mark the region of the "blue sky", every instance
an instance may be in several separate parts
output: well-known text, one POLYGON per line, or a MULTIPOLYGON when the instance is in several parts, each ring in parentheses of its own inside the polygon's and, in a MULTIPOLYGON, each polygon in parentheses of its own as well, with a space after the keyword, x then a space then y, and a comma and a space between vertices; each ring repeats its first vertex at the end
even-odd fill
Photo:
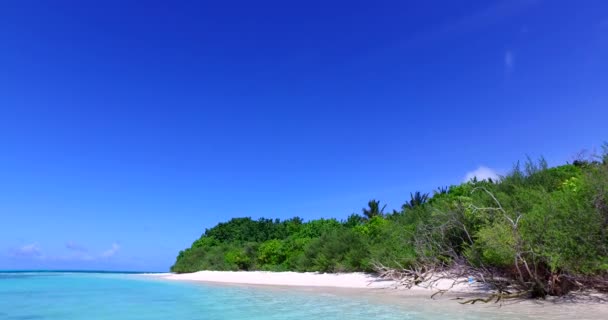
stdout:
POLYGON ((504 172, 526 155, 546 157, 551 165, 564 163, 581 149, 598 147, 608 136, 608 4, 603 1, 386 1, 259 1, 138 1, 6 1, 0 4, 0 269, 83 269, 167 270, 179 250, 191 244, 208 227, 232 217, 346 217, 374 197, 397 209, 413 190, 429 191, 438 186, 459 183, 474 171, 486 176, 504 172))

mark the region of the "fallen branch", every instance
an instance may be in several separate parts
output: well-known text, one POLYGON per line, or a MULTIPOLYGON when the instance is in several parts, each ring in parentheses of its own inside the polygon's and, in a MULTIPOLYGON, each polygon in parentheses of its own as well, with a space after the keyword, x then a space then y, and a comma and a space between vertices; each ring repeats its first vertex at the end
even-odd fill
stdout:
POLYGON ((497 303, 505 299, 512 299, 519 298, 525 295, 529 294, 529 292, 525 291, 513 294, 503 293, 498 293, 492 294, 488 297, 484 299, 485 298, 476 298, 468 300, 461 302, 458 303, 463 304, 474 304, 478 302, 488 303, 495 299, 497 300, 493 303, 497 303))

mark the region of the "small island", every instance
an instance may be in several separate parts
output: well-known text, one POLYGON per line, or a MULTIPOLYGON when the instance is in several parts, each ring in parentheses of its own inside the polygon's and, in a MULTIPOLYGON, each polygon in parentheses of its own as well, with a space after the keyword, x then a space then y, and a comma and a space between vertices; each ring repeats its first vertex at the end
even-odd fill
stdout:
POLYGON ((465 300, 460 303, 497 302, 507 299, 562 297, 578 292, 597 293, 598 300, 608 289, 608 144, 603 153, 556 167, 549 167, 544 159, 516 164, 510 173, 498 179, 472 179, 462 184, 438 188, 432 194, 417 192, 398 210, 387 211, 380 201, 371 200, 360 214, 354 213, 344 220, 324 219, 305 221, 298 217, 285 220, 269 219, 235 218, 208 229, 188 248, 180 252, 170 271, 174 273, 190 273, 207 270, 193 275, 175 275, 167 277, 172 279, 261 284, 366 288, 426 288, 430 297, 450 291, 476 293, 480 296, 465 300), (281 273, 260 272, 243 274, 212 271, 272 271, 281 273))

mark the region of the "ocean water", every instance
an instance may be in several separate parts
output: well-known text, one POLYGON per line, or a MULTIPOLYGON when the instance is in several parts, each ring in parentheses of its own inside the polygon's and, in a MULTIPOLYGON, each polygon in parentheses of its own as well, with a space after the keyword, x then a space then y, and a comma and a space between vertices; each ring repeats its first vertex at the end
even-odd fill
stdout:
MULTIPOLYGON (((462 307, 455 302, 449 309, 437 307, 452 303, 446 301, 436 305, 430 300, 406 300, 402 303, 386 302, 381 298, 372 298, 362 295, 344 295, 300 290, 208 285, 168 281, 140 275, 124 274, 36 272, 20 273, 2 272, 0 276, 0 320, 41 320, 45 319, 78 320, 110 319, 115 320, 155 319, 172 320, 218 319, 352 319, 513 319, 513 314, 494 314, 482 309, 462 307)), ((520 313, 517 319, 526 319, 520 313)))

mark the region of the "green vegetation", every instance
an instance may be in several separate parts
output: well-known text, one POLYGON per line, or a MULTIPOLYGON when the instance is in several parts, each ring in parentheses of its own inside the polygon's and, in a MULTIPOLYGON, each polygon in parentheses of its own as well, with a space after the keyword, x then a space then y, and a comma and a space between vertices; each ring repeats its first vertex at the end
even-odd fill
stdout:
POLYGON ((401 269, 420 267, 465 265, 472 270, 480 270, 492 276, 498 275, 523 285, 537 296, 566 293, 575 283, 581 284, 590 279, 606 279, 608 272, 608 149, 602 156, 550 168, 544 160, 536 161, 529 160, 522 166, 516 165, 512 171, 498 181, 474 180, 458 185, 439 188, 431 195, 418 192, 412 194, 400 210, 385 214, 385 206, 372 199, 360 214, 352 214, 346 220, 322 219, 305 222, 298 217, 287 220, 236 218, 207 230, 191 247, 180 252, 170 271, 181 273, 202 270, 249 270, 343 272, 354 271, 374 272, 378 267, 401 269))

